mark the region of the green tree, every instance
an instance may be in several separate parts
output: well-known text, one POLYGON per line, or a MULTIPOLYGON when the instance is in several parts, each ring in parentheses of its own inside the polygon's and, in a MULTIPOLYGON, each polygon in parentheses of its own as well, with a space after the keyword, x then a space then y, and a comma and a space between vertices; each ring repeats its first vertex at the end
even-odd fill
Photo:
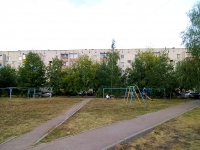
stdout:
POLYGON ((26 60, 21 67, 19 67, 18 75, 19 77, 19 86, 22 87, 39 87, 43 85, 46 81, 45 76, 45 66, 43 62, 40 58, 38 54, 31 52, 29 52, 26 56, 26 60))
POLYGON ((60 93, 60 90, 62 86, 62 79, 63 75, 62 68, 62 60, 57 59, 53 59, 52 62, 50 62, 46 68, 46 76, 47 80, 46 85, 48 87, 53 87, 53 92, 56 96, 57 95, 60 93))
POLYGON ((200 44, 200 2, 199 0, 187 14, 189 18, 189 24, 185 31, 182 32, 182 44, 185 45, 185 46, 192 55, 194 57, 199 57, 200 55, 200 50, 199 52, 200 44))
POLYGON ((96 83, 95 79, 96 71, 98 70, 99 64, 96 62, 95 62, 90 58, 86 55, 83 55, 85 56, 79 58, 73 65, 72 67, 66 69, 64 78, 63 80, 65 88, 64 86, 64 88, 69 91, 78 91, 76 92, 82 91, 86 91, 89 89, 93 89, 96 87, 96 83))
MULTIPOLYGON (((112 48, 106 55, 102 62, 100 64, 99 70, 97 70, 96 77, 95 77, 99 88, 98 91, 99 95, 103 94, 102 93, 102 88, 108 87, 110 88, 117 87, 121 87, 121 80, 122 74, 121 69, 118 65, 119 55, 119 50, 118 52, 115 48, 115 40, 112 40, 111 48, 112 48)), ((111 89, 110 94, 112 94, 112 90, 111 89)))
POLYGON ((176 68, 176 76, 180 86, 181 87, 185 89, 189 89, 198 88, 196 82, 199 81, 199 72, 195 69, 198 68, 197 64, 195 59, 185 59, 185 60, 178 62, 176 68))
POLYGON ((189 24, 185 31, 182 32, 182 43, 187 49, 190 54, 191 54, 192 60, 186 60, 179 64, 178 69, 183 71, 184 70, 183 67, 186 70, 191 72, 187 72, 187 77, 185 76, 180 77, 182 78, 186 78, 185 85, 186 83, 187 87, 191 85, 189 84, 194 84, 191 86, 195 87, 196 86, 200 91, 200 81, 199 77, 200 71, 200 1, 198 1, 187 14, 189 18, 189 24), (193 64, 191 68, 188 66, 190 66, 189 62, 190 62, 193 64), (197 81, 194 82, 193 79, 197 81), (187 66, 187 70, 186 68, 187 66), (181 68, 183 69, 180 69, 181 68))
POLYGON ((16 70, 9 65, 5 66, 0 70, 0 87, 2 88, 9 87, 13 87, 17 86, 17 75, 16 70))
POLYGON ((153 50, 150 49, 150 50, 141 53, 140 51, 138 54, 138 56, 132 64, 132 68, 128 69, 128 83, 131 85, 136 85, 141 88, 147 87, 152 88, 170 88, 170 92, 172 88, 173 90, 173 87, 169 84, 172 82, 168 82, 173 78, 172 73, 174 69, 172 64, 169 63, 169 59, 167 54, 166 51, 162 51, 159 56, 156 56, 153 51, 153 50))
POLYGON ((107 53, 107 65, 109 69, 109 72, 108 72, 110 75, 110 83, 111 87, 110 85, 111 89, 113 87, 117 87, 121 86, 121 77, 122 73, 121 69, 118 64, 118 61, 120 57, 119 56, 119 51, 116 50, 115 40, 113 38, 111 46, 112 50, 107 53))

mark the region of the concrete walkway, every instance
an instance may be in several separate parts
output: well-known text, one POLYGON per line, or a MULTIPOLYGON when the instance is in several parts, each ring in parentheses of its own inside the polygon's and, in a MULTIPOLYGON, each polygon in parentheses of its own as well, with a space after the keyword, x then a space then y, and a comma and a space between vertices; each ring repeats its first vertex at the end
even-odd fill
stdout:
MULTIPOLYGON (((136 137, 140 134, 152 129, 156 126, 167 121, 188 111, 196 107, 200 106, 200 100, 195 100, 197 101, 194 101, 183 104, 155 112, 140 116, 140 117, 130 120, 120 122, 92 130, 85 132, 72 136, 64 138, 48 143, 39 145, 36 147, 29 147, 29 149, 34 150, 93 150, 110 149, 115 145, 119 143, 136 137)), ((0 149, 2 149, 1 146, 0 149)))
POLYGON ((69 109, 63 114, 37 127, 32 131, 28 133, 21 135, 18 137, 0 146, 0 150, 19 150, 28 149, 28 147, 32 145, 45 135, 47 131, 59 125, 69 118, 74 114, 86 104, 91 100, 91 98, 80 102, 80 103, 69 109))

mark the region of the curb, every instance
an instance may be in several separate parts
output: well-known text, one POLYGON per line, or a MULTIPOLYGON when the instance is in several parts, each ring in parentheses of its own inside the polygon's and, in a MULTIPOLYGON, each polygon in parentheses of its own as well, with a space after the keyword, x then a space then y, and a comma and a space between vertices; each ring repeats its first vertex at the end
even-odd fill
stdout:
POLYGON ((115 146, 119 144, 123 144, 129 142, 131 142, 135 140, 143 135, 145 135, 147 133, 151 132, 154 128, 155 127, 150 127, 152 128, 149 128, 140 132, 134 134, 119 141, 107 147, 102 149, 103 150, 112 150, 115 146))
POLYGON ((0 142, 0 146, 12 140, 18 136, 16 136, 12 137, 12 138, 5 141, 1 143, 0 142))
POLYGON ((115 143, 113 143, 113 144, 102 149, 100 150, 112 150, 115 146, 119 144, 123 144, 129 142, 131 142, 144 135, 152 131, 153 129, 154 131, 154 128, 158 126, 171 120, 172 119, 173 119, 188 112, 189 111, 193 110, 195 108, 200 106, 196 106, 196 107, 190 109, 186 111, 175 116, 165 120, 149 128, 134 134, 119 141, 115 143))
POLYGON ((83 107, 93 99, 91 99, 81 107, 78 109, 68 117, 61 122, 57 125, 55 126, 48 132, 44 135, 37 141, 33 144, 33 146, 37 144, 42 140, 54 130, 65 122, 74 115, 83 107))

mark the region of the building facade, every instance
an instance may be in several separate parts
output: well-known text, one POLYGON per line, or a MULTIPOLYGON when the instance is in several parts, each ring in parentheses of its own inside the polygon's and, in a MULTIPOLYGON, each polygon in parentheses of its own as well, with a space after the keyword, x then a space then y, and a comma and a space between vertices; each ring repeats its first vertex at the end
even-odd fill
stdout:
MULTIPOLYGON (((4 66, 9 65, 14 68, 16 69, 23 64, 23 63, 26 58, 26 56, 30 51, 38 54, 45 65, 48 65, 50 61, 51 62, 54 57, 63 61, 63 68, 65 68, 71 66, 78 58, 84 56, 82 55, 87 55, 91 58, 96 61, 102 61, 105 56, 106 56, 107 52, 111 50, 112 49, 79 49, 77 50, 28 50, 8 51, 0 51, 0 69, 4 66)), ((115 49, 119 51, 120 59, 118 60, 118 64, 121 69, 122 67, 122 71, 131 66, 132 61, 134 61, 137 56, 139 51, 143 52, 148 50, 148 48, 145 48, 141 49, 115 49)), ((157 48, 153 49, 155 55, 159 55, 162 51, 166 50, 170 59, 170 63, 174 63, 175 64, 179 61, 183 60, 185 58, 189 57, 189 54, 185 48, 157 48)))

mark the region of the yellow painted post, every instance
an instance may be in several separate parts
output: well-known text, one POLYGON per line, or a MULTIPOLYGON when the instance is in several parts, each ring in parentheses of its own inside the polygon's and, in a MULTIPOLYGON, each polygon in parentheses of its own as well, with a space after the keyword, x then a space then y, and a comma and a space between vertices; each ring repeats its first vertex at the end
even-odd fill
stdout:
POLYGON ((127 96, 126 105, 128 104, 128 101, 130 93, 130 86, 128 92, 127 96))
POLYGON ((141 104, 141 102, 135 90, 134 91, 134 92, 140 104, 141 104))

